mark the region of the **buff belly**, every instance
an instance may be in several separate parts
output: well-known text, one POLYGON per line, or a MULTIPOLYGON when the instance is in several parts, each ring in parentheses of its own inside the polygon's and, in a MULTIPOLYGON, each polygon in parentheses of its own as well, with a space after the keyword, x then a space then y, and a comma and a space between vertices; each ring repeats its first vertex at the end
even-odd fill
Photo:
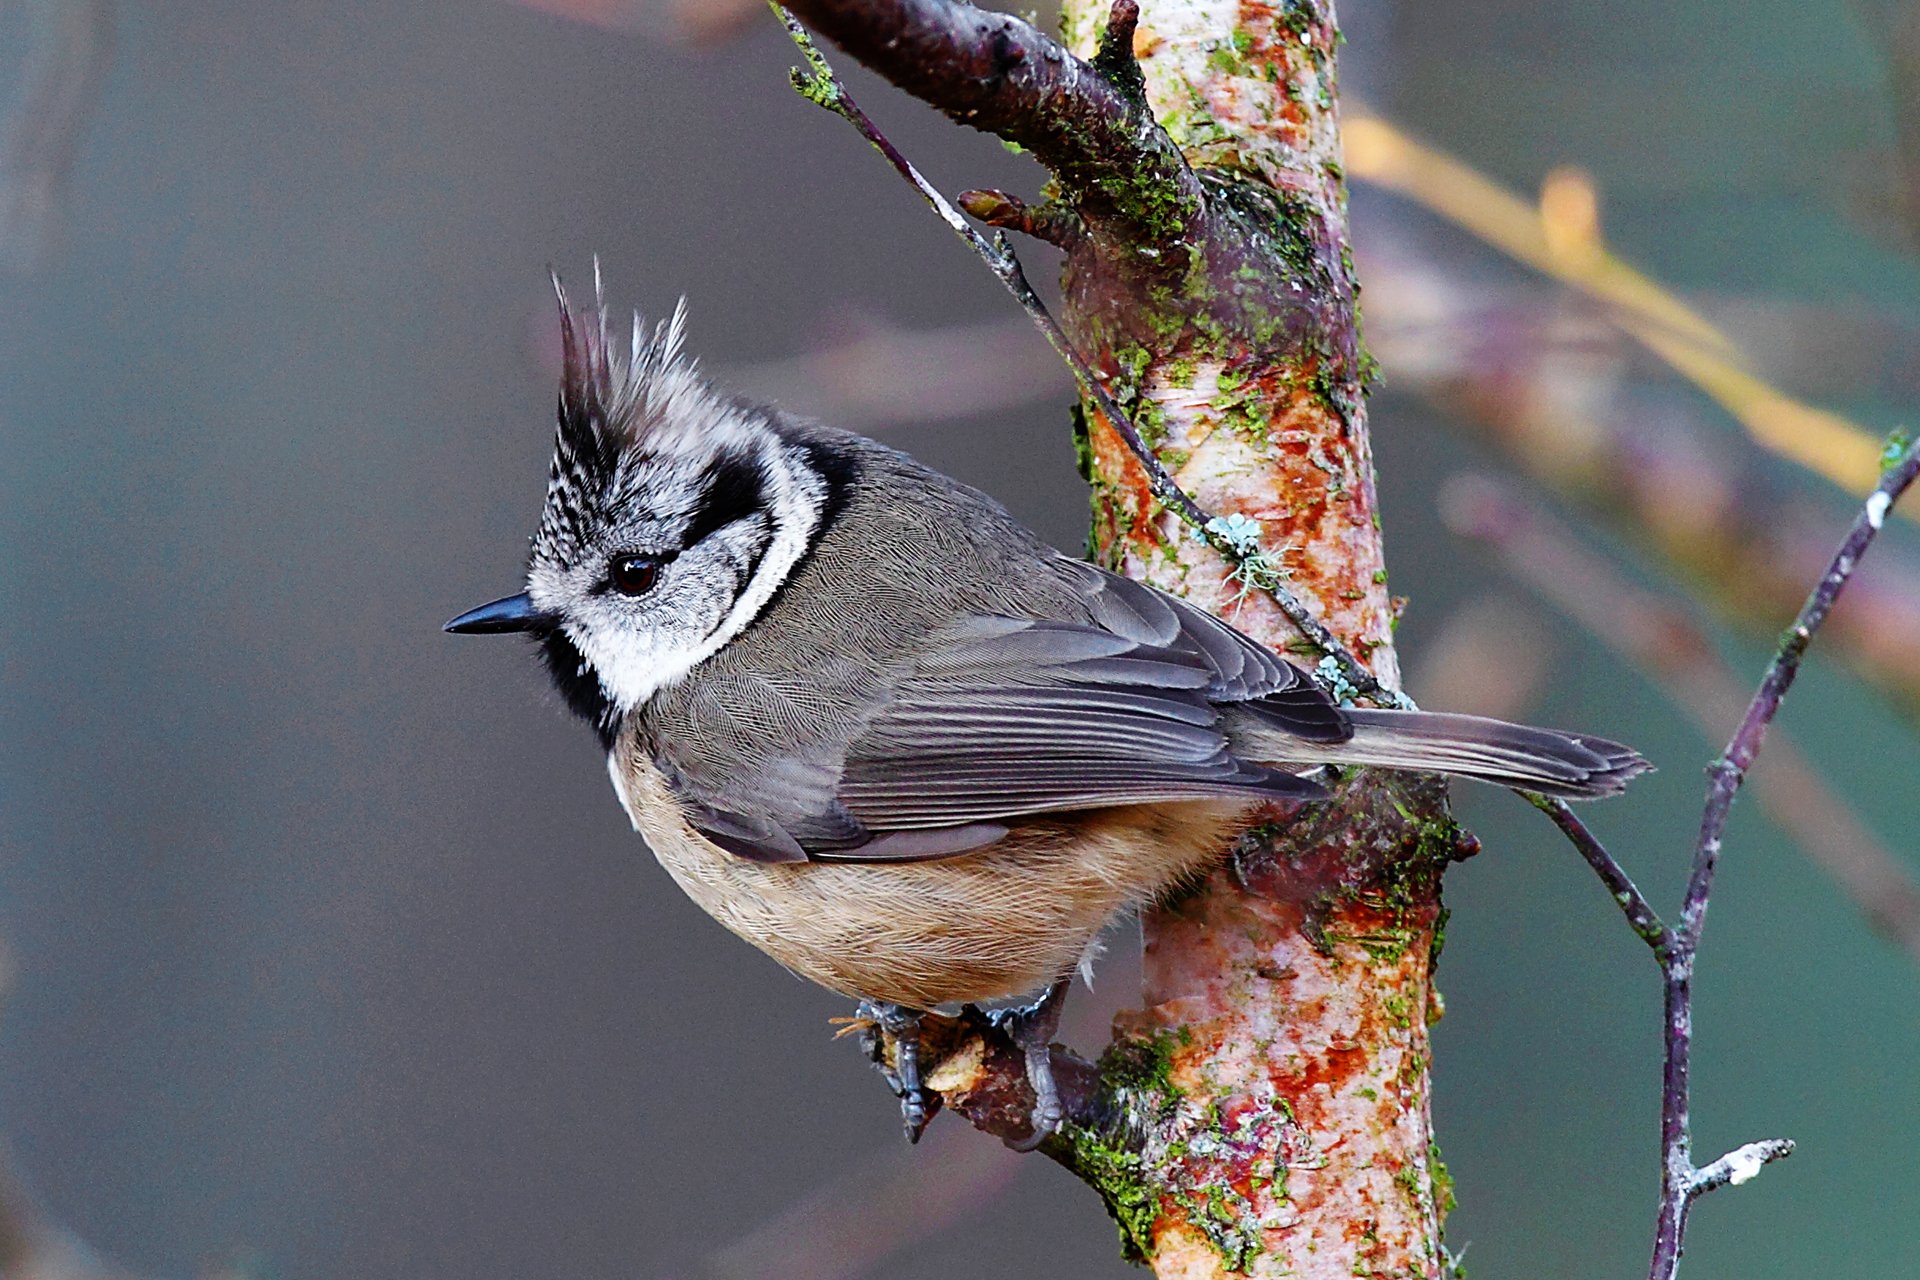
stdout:
POLYGON ((1057 816, 1016 825, 1005 839, 977 852, 939 861, 897 864, 757 863, 729 854, 692 830, 658 772, 644 759, 613 771, 616 789, 636 829, 677 884, 716 920, 790 969, 844 995, 920 1008, 1009 998, 1037 991, 1071 972, 1102 928, 1118 913, 1149 900, 1217 859, 1246 818, 1249 804, 1209 802, 1128 807, 1057 816))

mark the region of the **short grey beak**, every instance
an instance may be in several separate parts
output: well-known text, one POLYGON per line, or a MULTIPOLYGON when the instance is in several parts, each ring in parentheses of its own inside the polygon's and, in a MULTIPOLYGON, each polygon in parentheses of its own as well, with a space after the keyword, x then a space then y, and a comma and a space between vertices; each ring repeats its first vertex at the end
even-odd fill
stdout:
POLYGON ((525 592, 488 603, 460 615, 444 624, 444 630, 451 633, 483 634, 521 632, 543 628, 551 623, 552 617, 537 610, 525 592))

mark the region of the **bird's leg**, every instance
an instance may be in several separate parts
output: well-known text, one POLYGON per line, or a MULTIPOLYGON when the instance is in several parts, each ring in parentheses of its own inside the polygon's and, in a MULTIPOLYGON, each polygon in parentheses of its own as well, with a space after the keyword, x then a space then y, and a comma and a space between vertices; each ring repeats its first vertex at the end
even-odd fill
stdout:
POLYGON ((1017 1151, 1029 1151, 1038 1147, 1059 1128, 1064 1118, 1064 1107, 1051 1067, 1051 1043, 1058 1030, 1070 977, 1057 981, 1035 1004, 999 1015, 996 1019, 1023 1054, 1027 1078, 1036 1096, 1030 1117, 1032 1133, 1027 1139, 1005 1141, 1007 1146, 1017 1151))
POLYGON ((928 1095, 921 1081, 919 1055, 922 1012, 880 1001, 862 1001, 858 1011, 859 1016, 870 1021, 877 1030, 866 1038, 865 1047, 900 1102, 902 1121, 908 1141, 917 1144, 932 1115, 928 1095), (894 1047, 894 1064, 889 1068, 884 1051, 886 1039, 891 1039, 894 1047))

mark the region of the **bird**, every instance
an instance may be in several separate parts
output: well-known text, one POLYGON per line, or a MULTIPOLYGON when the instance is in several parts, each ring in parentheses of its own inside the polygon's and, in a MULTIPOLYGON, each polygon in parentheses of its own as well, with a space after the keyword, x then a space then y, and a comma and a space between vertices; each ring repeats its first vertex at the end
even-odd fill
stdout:
POLYGON ((1114 919, 1163 897, 1217 864, 1263 804, 1324 800, 1328 767, 1362 766, 1444 773, 1571 799, 1612 795, 1650 765, 1632 749, 1602 738, 1454 714, 1342 706, 1306 672, 1192 603, 1052 548, 990 497, 874 440, 719 390, 684 352, 685 303, 650 329, 637 314, 617 351, 596 266, 594 304, 576 310, 556 275, 563 360, 554 453, 522 590, 455 617, 445 631, 530 635, 563 700, 597 734, 620 805, 671 879, 720 924, 796 973, 853 999, 894 1048, 889 1074, 911 1139, 931 1114, 917 1059, 919 1017, 931 1009, 1000 1003, 1034 1086, 1033 1144, 1061 1123, 1046 1053, 1066 983, 1114 919))

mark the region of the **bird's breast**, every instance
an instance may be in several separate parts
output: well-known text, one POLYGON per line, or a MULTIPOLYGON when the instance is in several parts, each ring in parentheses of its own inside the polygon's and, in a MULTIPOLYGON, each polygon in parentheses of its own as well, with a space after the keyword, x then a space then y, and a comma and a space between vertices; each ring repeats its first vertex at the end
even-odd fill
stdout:
POLYGON ((727 853, 690 826, 666 779, 644 752, 616 751, 609 762, 615 789, 636 830, 680 888, 719 923, 796 972, 842 994, 918 1008, 1002 999, 1038 990, 1072 971, 1105 925, 1117 914, 1151 899, 1218 857, 1247 814, 1246 801, 1124 807, 1044 816, 1013 825, 1007 837, 990 847, 949 859, 912 863, 758 863, 727 853))

